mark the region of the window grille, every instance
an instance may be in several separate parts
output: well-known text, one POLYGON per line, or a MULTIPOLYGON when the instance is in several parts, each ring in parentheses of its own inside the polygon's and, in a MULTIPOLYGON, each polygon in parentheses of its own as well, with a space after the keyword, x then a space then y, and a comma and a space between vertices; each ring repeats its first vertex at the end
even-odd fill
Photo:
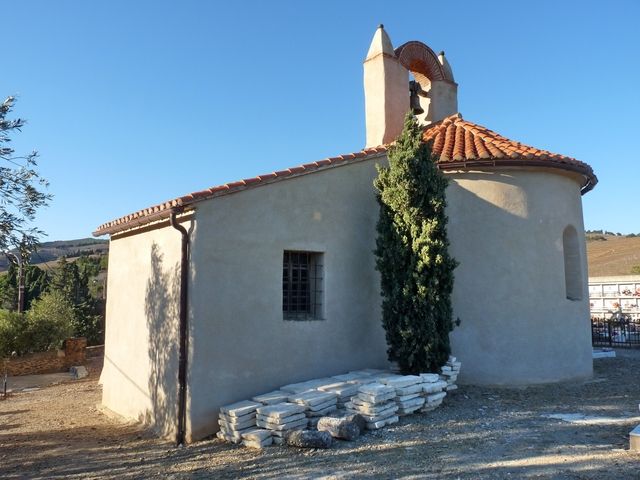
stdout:
POLYGON ((285 251, 283 258, 283 318, 290 320, 305 320, 322 318, 322 284, 323 277, 322 254, 313 252, 285 251))

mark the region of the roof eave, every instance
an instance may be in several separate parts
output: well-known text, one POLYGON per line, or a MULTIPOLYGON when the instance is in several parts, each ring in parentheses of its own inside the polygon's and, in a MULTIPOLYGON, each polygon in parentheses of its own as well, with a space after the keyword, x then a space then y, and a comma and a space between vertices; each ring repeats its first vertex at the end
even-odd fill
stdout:
POLYGON ((342 155, 297 167, 293 167, 285 171, 277 172, 235 182, 186 195, 154 207, 142 210, 102 225, 95 230, 92 235, 96 237, 117 234, 129 231, 168 219, 173 208, 194 209, 196 204, 204 201, 239 192, 330 169, 342 166, 349 165, 384 156, 387 151, 387 146, 381 146, 369 148, 360 152, 342 155), (149 214, 144 211, 159 209, 159 210, 149 214), (128 221, 126 217, 133 217, 128 221))
POLYGON ((581 186, 581 195, 585 194, 594 188, 598 181, 597 177, 591 168, 585 164, 569 164, 552 160, 535 160, 523 158, 510 158, 506 159, 488 159, 470 160, 451 162, 442 162, 438 164, 440 169, 444 171, 448 170, 477 168, 508 167, 533 167, 559 169, 580 174, 584 177, 584 182, 581 186))

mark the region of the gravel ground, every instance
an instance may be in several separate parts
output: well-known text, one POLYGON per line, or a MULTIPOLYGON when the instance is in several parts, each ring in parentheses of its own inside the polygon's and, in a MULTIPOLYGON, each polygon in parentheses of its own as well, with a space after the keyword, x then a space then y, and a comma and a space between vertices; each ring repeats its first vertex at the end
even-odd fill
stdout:
POLYGON ((595 377, 585 382, 514 389, 462 387, 447 398, 441 408, 428 414, 406 417, 397 425, 375 432, 370 432, 353 442, 338 442, 329 450, 301 451, 286 447, 270 447, 260 452, 212 440, 203 441, 184 448, 178 448, 155 438, 135 424, 125 424, 101 414, 95 405, 100 402, 101 389, 97 382, 99 364, 89 365, 91 375, 86 379, 13 395, 0 403, 0 471, 3 478, 214 478, 218 479, 245 478, 277 479, 330 478, 525 479, 640 479, 640 453, 628 452, 628 433, 640 420, 640 351, 617 351, 617 358, 595 360, 595 377), (579 424, 543 416, 550 414, 587 414, 579 424))

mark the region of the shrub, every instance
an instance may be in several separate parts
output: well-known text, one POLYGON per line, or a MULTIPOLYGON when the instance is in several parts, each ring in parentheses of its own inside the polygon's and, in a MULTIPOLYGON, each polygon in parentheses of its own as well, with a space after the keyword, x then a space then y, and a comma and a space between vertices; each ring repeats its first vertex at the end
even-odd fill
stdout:
POLYGON ((81 305, 81 306, 74 306, 75 316, 73 324, 74 335, 78 337, 86 337, 88 345, 99 345, 104 343, 104 331, 103 327, 104 321, 101 315, 92 314, 92 306, 81 305))
POLYGON ((0 358, 10 356, 12 352, 22 352, 26 347, 25 342, 26 320, 24 315, 19 313, 6 310, 0 310, 0 358))
POLYGON ((607 241, 607 240, 606 236, 599 234, 589 234, 586 236, 586 240, 587 242, 594 241, 607 241))
POLYGON ((49 350, 61 347, 62 342, 74 334, 75 315, 73 307, 60 292, 45 293, 39 300, 33 302, 31 309, 25 314, 4 310, 0 310, 0 358, 8 356, 15 352, 19 355, 29 353, 49 350))
POLYGON ((63 294, 56 291, 44 294, 41 298, 33 303, 31 308, 26 315, 26 333, 29 352, 42 351, 60 348, 63 341, 67 338, 71 337, 74 333, 75 316, 73 307, 63 294))

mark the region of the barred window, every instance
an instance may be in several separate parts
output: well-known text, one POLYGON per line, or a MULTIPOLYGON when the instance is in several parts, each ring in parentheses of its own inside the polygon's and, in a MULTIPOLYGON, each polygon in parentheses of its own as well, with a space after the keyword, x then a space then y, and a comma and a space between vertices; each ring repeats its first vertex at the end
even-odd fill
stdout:
POLYGON ((289 320, 309 320, 322 318, 322 293, 323 275, 322 254, 314 252, 284 251, 283 262, 283 318, 289 320))

